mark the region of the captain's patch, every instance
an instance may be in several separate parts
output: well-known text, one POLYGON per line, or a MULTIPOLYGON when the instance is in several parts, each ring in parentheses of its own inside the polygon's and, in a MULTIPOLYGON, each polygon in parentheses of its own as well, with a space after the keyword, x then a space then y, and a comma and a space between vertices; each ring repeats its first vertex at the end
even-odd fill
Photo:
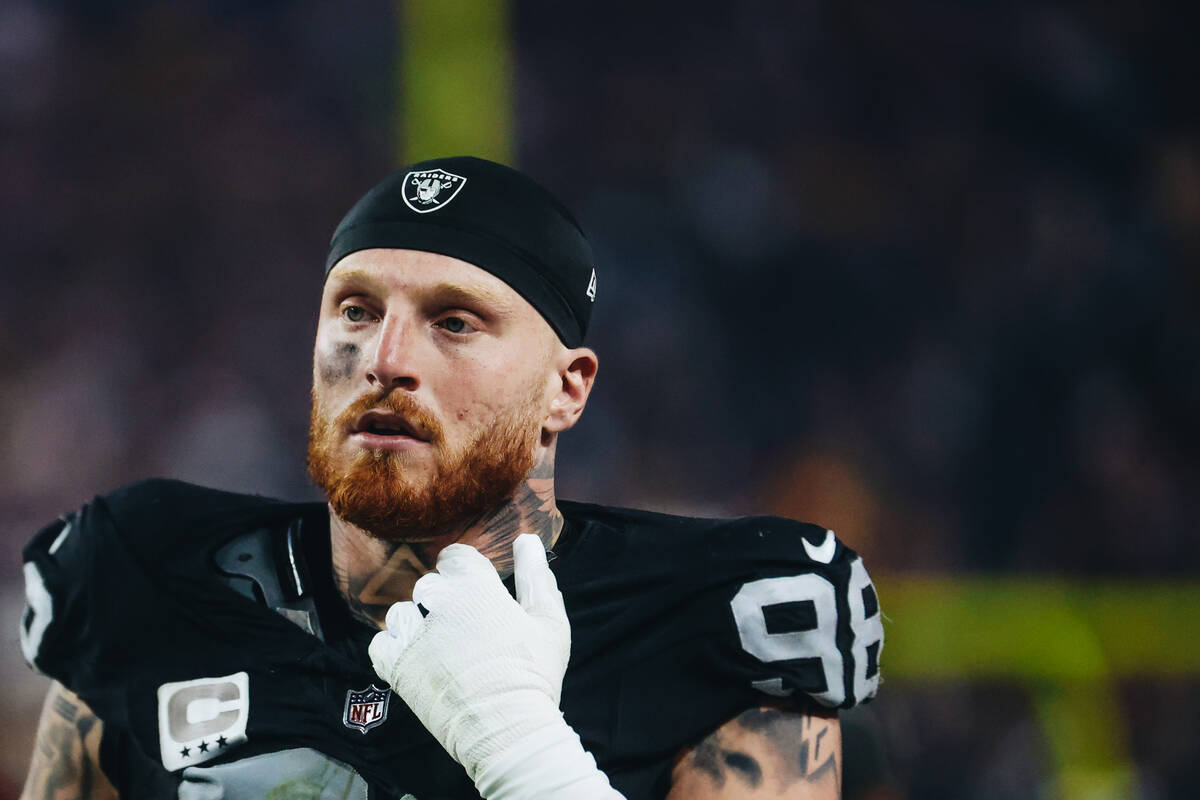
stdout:
POLYGON ((166 769, 172 771, 208 761, 222 754, 228 749, 247 740, 246 734, 249 706, 248 675, 245 671, 226 676, 162 684, 158 690, 158 717, 161 758, 166 769))

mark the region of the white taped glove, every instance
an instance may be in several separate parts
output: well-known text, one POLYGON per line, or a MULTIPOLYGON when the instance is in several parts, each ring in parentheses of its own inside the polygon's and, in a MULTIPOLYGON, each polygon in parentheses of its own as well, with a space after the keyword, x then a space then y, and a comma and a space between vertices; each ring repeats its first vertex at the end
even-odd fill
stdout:
POLYGON ((420 578, 413 589, 413 601, 394 604, 386 616, 387 629, 374 636, 369 649, 373 666, 456 761, 462 765, 483 795, 491 800, 546 798, 568 796, 575 798, 619 798, 559 711, 562 680, 570 654, 570 629, 563 602, 539 537, 524 533, 513 545, 517 602, 512 599, 490 561, 469 545, 453 544, 440 551, 435 571, 420 578), (423 619, 417 603, 429 612, 423 619))

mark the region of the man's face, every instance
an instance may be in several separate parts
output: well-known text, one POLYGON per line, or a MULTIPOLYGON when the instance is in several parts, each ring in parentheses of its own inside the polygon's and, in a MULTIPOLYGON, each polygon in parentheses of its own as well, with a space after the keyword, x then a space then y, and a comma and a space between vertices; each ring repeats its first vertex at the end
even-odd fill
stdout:
POLYGON ((325 283, 314 355, 313 409, 309 443, 309 470, 339 516, 381 538, 411 540, 434 538, 457 525, 468 524, 505 501, 525 478, 544 449, 543 424, 558 381, 553 359, 560 343, 539 313, 506 283, 472 264, 447 256, 411 250, 375 249, 355 252, 336 264, 325 283))

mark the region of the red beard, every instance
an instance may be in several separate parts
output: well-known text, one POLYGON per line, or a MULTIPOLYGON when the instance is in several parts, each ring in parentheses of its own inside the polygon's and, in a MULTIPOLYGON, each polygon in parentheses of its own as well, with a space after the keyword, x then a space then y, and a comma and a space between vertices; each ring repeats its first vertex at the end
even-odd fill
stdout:
POLYGON ((536 399, 514 409, 482 429, 458 451, 448 451, 440 422, 409 395, 394 390, 382 398, 377 395, 361 397, 333 421, 322 407, 314 395, 308 447, 308 470, 316 484, 324 490, 333 509, 340 518, 381 539, 399 541, 430 540, 483 517, 509 499, 534 466, 534 449, 540 435, 540 423, 536 399), (362 414, 373 409, 386 409, 396 412, 428 433, 437 458, 435 475, 422 486, 406 475, 401 452, 361 449, 344 468, 337 468, 337 454, 353 424, 362 414))

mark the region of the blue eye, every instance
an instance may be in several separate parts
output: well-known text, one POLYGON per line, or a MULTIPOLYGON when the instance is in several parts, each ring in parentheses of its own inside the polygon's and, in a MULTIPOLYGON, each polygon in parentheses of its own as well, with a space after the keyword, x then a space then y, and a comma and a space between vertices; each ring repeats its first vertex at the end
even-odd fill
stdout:
POLYGON ((365 320, 367 316, 367 313, 365 309, 359 306, 350 305, 344 308, 342 312, 343 316, 350 322, 360 322, 365 320))

